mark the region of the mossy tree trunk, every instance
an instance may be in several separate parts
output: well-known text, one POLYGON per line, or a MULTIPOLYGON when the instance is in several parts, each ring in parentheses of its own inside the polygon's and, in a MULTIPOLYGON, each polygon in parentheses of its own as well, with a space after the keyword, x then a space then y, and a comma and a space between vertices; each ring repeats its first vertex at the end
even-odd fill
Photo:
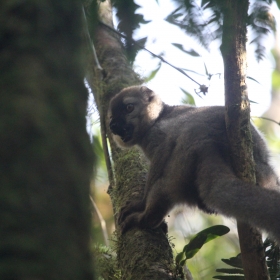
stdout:
POLYGON ((82 24, 80 1, 70 0, 42 0, 16 1, 2 0, 0 6, 0 92, 0 131, 0 162, 0 279, 93 279, 92 264, 89 251, 90 235, 90 219, 89 186, 92 169, 91 148, 86 129, 85 119, 87 100, 87 93, 83 81, 82 40, 81 36, 82 24))
MULTIPOLYGON (((97 25, 94 36, 94 43, 99 61, 103 69, 103 81, 100 83, 100 71, 91 69, 88 78, 91 86, 94 90, 100 116, 101 125, 106 131, 110 142, 112 157, 114 164, 114 179, 115 183, 112 182, 108 191, 112 200, 115 216, 117 217, 121 207, 125 205, 128 200, 136 199, 142 197, 147 173, 147 166, 138 150, 134 149, 126 150, 122 150, 117 147, 113 141, 106 120, 106 115, 110 99, 125 87, 133 85, 141 84, 141 79, 132 69, 126 58, 120 39, 111 31, 102 25, 97 25)), ((117 254, 118 264, 122 273, 122 279, 156 279, 160 280, 169 279, 174 279, 172 271, 173 267, 173 262, 172 251, 167 237, 161 229, 150 231, 140 230, 136 228, 131 230, 124 235, 120 235, 119 226, 116 218, 117 246, 117 254)), ((99 13, 101 21, 112 26, 112 20, 110 3, 107 1, 100 5, 100 9, 99 13)))
MULTIPOLYGON (((227 131, 230 144, 232 164, 237 176, 241 179, 247 182, 256 183, 252 147, 252 139, 250 131, 250 105, 248 97, 246 82, 246 23, 249 0, 223 0, 222 6, 224 14, 223 36, 221 49, 224 61, 225 85, 225 93, 226 119, 227 131)), ((262 241, 260 233, 249 225, 237 221, 244 273, 247 280, 260 280, 269 279, 269 275, 266 266, 264 252, 262 249, 262 241)))

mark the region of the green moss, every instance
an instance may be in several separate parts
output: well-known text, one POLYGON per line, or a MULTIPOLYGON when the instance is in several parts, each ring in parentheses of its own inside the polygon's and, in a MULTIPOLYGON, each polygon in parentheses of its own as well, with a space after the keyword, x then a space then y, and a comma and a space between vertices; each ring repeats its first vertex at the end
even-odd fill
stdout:
POLYGON ((99 277, 99 279, 109 280, 113 280, 122 279, 121 276, 121 272, 117 265, 116 253, 112 249, 102 245, 95 245, 93 249, 93 251, 96 267, 96 272, 99 277))

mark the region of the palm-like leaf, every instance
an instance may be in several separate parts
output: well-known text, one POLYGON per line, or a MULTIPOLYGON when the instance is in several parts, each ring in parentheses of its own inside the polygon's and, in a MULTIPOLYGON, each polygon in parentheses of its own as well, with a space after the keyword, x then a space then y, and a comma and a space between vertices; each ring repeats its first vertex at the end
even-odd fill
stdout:
POLYGON ((248 25, 249 25, 251 29, 253 34, 253 38, 250 43, 254 44, 255 46, 255 52, 257 60, 261 60, 264 57, 265 53, 265 48, 263 44, 265 37, 269 32, 274 31, 275 31, 275 19, 273 15, 271 13, 269 4, 271 4, 271 1, 259 0, 255 1, 251 6, 251 11, 248 17, 248 25))
MULTIPOLYGON (((136 10, 141 7, 132 0, 113 0, 112 2, 113 6, 116 10, 116 14, 119 21, 117 29, 127 37, 124 39, 124 45, 126 49, 129 61, 133 62, 139 48, 134 45, 133 38, 133 34, 136 29, 140 27, 140 23, 145 24, 150 21, 145 21, 143 15, 135 12, 136 10)), ((147 38, 143 38, 141 42, 145 44, 147 38)))
MULTIPOLYGON (((187 34, 197 39, 199 43, 207 49, 208 49, 210 43, 215 40, 221 40, 223 25, 223 11, 225 0, 204 0, 200 1, 196 0, 175 0, 179 7, 169 15, 166 19, 168 22, 177 26, 184 30, 187 34)), ((250 42, 255 45, 255 50, 256 58, 259 60, 263 58, 265 54, 264 38, 271 31, 275 31, 275 20, 270 11, 270 5, 273 0, 254 0, 250 6, 250 12, 248 16, 248 25, 251 28, 253 37, 250 42)))

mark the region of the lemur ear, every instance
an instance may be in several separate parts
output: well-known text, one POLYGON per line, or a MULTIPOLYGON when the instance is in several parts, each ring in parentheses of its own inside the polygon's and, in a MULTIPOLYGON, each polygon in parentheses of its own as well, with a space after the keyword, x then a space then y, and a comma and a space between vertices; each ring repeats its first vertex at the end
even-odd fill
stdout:
POLYGON ((155 94, 152 90, 145 86, 141 86, 140 91, 144 96, 145 98, 148 102, 152 101, 153 97, 154 99, 155 94))

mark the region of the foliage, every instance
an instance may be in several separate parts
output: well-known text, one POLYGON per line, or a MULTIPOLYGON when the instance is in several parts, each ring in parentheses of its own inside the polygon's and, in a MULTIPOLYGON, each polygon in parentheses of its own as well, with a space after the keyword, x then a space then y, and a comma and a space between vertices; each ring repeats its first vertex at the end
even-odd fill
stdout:
POLYGON ((267 238, 264 242, 265 252, 267 265, 269 270, 270 276, 272 280, 280 277, 280 252, 279 245, 278 245, 273 241, 267 238))
MULTIPOLYGON (((166 19, 168 22, 177 26, 184 30, 187 34, 197 39, 200 44, 207 49, 212 41, 217 40, 221 41, 223 22, 223 15, 226 1, 214 0, 204 0, 200 1, 194 0, 175 0, 179 7, 173 11, 166 19)), ((251 4, 247 22, 248 26, 251 28, 253 37, 250 42, 250 43, 255 45, 255 54, 258 61, 264 57, 265 49, 263 44, 265 36, 271 31, 275 31, 275 20, 273 16, 270 12, 270 4, 273 2, 269 0, 254 0, 251 4)))
POLYGON ((98 8, 97 1, 93 0, 95 1, 85 1, 84 6, 86 16, 87 26, 88 30, 89 28, 89 33, 92 39, 94 39, 94 35, 96 26, 98 22, 98 8))
MULTIPOLYGON (((138 51, 139 47, 135 46, 133 39, 133 32, 138 28, 139 28, 141 23, 145 24, 149 22, 144 20, 144 16, 136 12, 136 11, 140 6, 136 4, 133 0, 113 0, 112 3, 116 11, 116 16, 118 17, 119 21, 117 28, 122 33, 126 35, 126 38, 124 38, 124 46, 126 50, 129 61, 133 62, 138 51)), ((145 37, 135 41, 144 47, 145 43, 146 43, 147 37, 145 37)))
POLYGON ((101 137, 100 132, 98 132, 93 135, 92 144, 93 153, 95 157, 94 158, 94 162, 95 172, 96 174, 96 169, 97 167, 101 167, 105 170, 106 167, 105 162, 104 154, 103 149, 101 142, 101 137))
POLYGON ((180 273, 183 269, 183 267, 188 259, 192 258, 202 247, 203 245, 212 240, 218 237, 226 234, 229 232, 229 228, 225 226, 221 225, 215 225, 201 231, 194 236, 187 245, 184 246, 183 251, 178 254, 175 259, 176 263, 177 269, 180 273))
POLYGON ((114 280, 121 279, 121 272, 117 267, 116 257, 116 253, 112 251, 112 249, 102 245, 95 245, 93 249, 94 256, 97 270, 98 279, 101 280, 114 280))
POLYGON ((195 101, 192 95, 188 92, 182 88, 180 88, 182 92, 183 92, 185 96, 182 100, 182 103, 185 104, 195 105, 195 101))
POLYGON ((166 21, 179 27, 185 31, 189 35, 196 38, 207 50, 210 42, 218 38, 221 38, 222 32, 222 12, 220 7, 215 0, 209 1, 202 1, 200 7, 196 0, 176 0, 179 7, 170 14, 166 19, 166 21), (209 15, 208 14, 207 20, 204 20, 203 12, 208 9, 213 12, 209 15))
POLYGON ((215 279, 227 279, 238 280, 240 279, 245 280, 244 274, 241 257, 241 254, 239 254, 235 257, 233 257, 229 259, 222 259, 222 261, 233 268, 226 268, 218 269, 215 271, 219 272, 227 274, 225 275, 221 275, 212 277, 215 279))
MULTIPOLYGON (((268 268, 271 280, 276 280, 279 276, 280 278, 280 253, 279 246, 273 241, 267 238, 264 242, 264 247, 266 259, 267 266, 268 268)), ((242 263, 241 254, 239 254, 235 257, 233 257, 229 259, 222 259, 222 261, 233 268, 226 268, 218 269, 215 271, 222 273, 224 273, 224 275, 215 276, 212 278, 216 279, 241 280, 245 280, 243 268, 242 263)))
POLYGON ((151 72, 145 79, 145 81, 146 83, 153 79, 156 75, 160 69, 162 65, 162 64, 161 60, 158 64, 156 69, 152 71, 151 72))
POLYGON ((255 52, 257 60, 260 60, 264 58, 265 48, 263 45, 263 41, 264 41, 266 35, 271 31, 275 31, 275 20, 271 13, 270 12, 270 8, 269 3, 270 5, 271 1, 255 1, 252 5, 250 14, 248 17, 248 24, 251 28, 253 34, 253 38, 250 43, 255 45, 255 52))

